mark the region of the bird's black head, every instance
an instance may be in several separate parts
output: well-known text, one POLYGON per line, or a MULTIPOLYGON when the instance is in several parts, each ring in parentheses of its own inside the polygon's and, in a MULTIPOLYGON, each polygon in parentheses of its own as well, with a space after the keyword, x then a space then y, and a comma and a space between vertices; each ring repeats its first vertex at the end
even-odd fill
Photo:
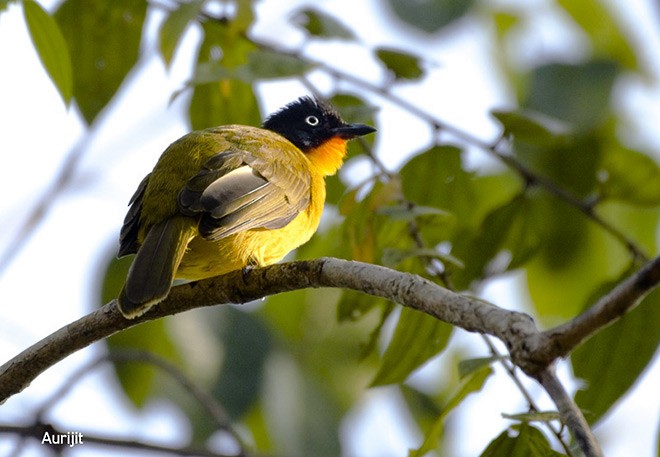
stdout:
POLYGON ((287 105, 267 118, 263 125, 264 128, 275 132, 283 136, 304 152, 308 152, 334 137, 339 137, 347 140, 376 131, 372 127, 362 124, 348 124, 344 122, 334 108, 318 99, 305 96, 287 105))

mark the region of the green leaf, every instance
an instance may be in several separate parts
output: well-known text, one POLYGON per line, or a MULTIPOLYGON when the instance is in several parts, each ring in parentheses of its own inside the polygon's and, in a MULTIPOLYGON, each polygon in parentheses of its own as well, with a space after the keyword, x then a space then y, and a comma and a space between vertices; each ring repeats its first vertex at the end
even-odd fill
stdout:
POLYGON ((378 47, 375 52, 377 57, 393 75, 397 79, 416 80, 423 76, 424 71, 420 63, 420 58, 409 53, 389 48, 382 47, 378 47))
POLYGON ((583 0, 579 1, 567 0, 559 0, 559 4, 588 35, 591 40, 592 48, 596 57, 602 57, 615 60, 627 69, 635 71, 639 70, 637 58, 634 47, 628 40, 627 35, 621 28, 616 15, 610 12, 606 4, 599 0, 583 0))
POLYGON ((643 205, 654 206, 660 204, 660 167, 651 157, 636 151, 631 150, 620 145, 610 143, 605 151, 599 174, 599 192, 602 198, 621 200, 637 205, 643 205))
POLYGON ((474 281, 509 271, 520 267, 533 257, 540 249, 542 240, 537 221, 539 217, 533 202, 523 195, 519 194, 509 201, 494 209, 484 217, 483 221, 477 231, 466 231, 456 235, 453 246, 452 253, 461 259, 465 266, 460 270, 454 272, 452 276, 455 285, 459 287, 467 287, 474 281))
POLYGON ((218 62, 213 61, 211 62, 202 62, 197 65, 193 78, 188 81, 186 85, 192 87, 206 84, 215 83, 228 79, 235 78, 235 69, 227 67, 218 62))
MULTIPOLYGON (((189 109, 190 119, 193 129, 197 130, 214 126, 230 124, 261 125, 261 116, 255 94, 251 85, 240 80, 225 78, 212 83, 195 85, 189 109)), ((254 45, 239 36, 234 36, 231 31, 221 24, 214 22, 205 22, 203 26, 204 38, 200 47, 198 57, 198 69, 200 64, 207 63, 215 64, 217 55, 222 53, 222 64, 229 69, 246 64, 250 52, 254 51, 254 45)))
POLYGON ((268 50, 257 50, 252 52, 248 56, 248 61, 247 65, 237 69, 237 77, 247 82, 252 82, 258 80, 268 79, 287 78, 295 76, 301 76, 315 67, 313 65, 297 57, 268 50))
POLYGON ((146 15, 147 2, 143 0, 117 0, 110 2, 103 0, 65 0, 56 11, 55 16, 65 38, 71 55, 75 57, 75 71, 73 75, 73 94, 86 122, 91 124, 101 110, 110 102, 128 73, 138 60, 142 31, 146 15))
POLYGON ((464 264, 458 259, 450 255, 441 253, 435 249, 429 248, 416 248, 410 249, 384 248, 382 256, 382 264, 387 267, 394 268, 398 267, 403 261, 412 258, 434 258, 440 260, 445 264, 449 264, 457 268, 464 268, 464 264))
POLYGON ((473 199, 470 204, 471 212, 474 213, 474 228, 481 228, 484 218, 494 210, 499 207, 506 204, 512 200, 524 190, 524 182, 516 173, 510 170, 506 170, 495 174, 473 176, 470 184, 472 188, 473 199))
POLYGON ((526 423, 511 427, 505 431, 492 441, 481 455, 481 457, 554 457, 563 455, 553 450, 544 434, 537 428, 526 423))
POLYGON ((385 299, 350 290, 344 290, 337 307, 337 320, 340 322, 355 321, 359 319, 376 307, 385 307, 389 302, 385 299))
POLYGON ((289 340, 298 341, 302 339, 305 331, 305 329, 302 321, 306 311, 305 305, 309 290, 298 290, 282 294, 274 295, 267 298, 263 307, 259 310, 259 314, 268 322, 271 328, 275 328, 278 332, 277 336, 289 340), (286 312, 281 311, 286 308, 286 312))
POLYGON ((347 190, 347 186, 340 178, 339 173, 325 178, 326 186, 326 205, 337 205, 347 190))
POLYGON ((585 198, 592 197, 598 188, 598 173, 601 162, 606 141, 598 134, 593 132, 589 134, 573 136, 570 140, 563 143, 557 143, 549 147, 524 144, 519 142, 515 144, 515 155, 522 163, 539 175, 550 181, 555 185, 563 188, 579 197, 585 198))
MULTIPOLYGON (((179 362, 180 358, 177 350, 167 330, 165 318, 154 321, 150 321, 115 334, 106 339, 109 351, 145 351, 174 362, 179 362)), ((113 364, 115 373, 124 392, 134 406, 141 408, 146 404, 147 400, 160 392, 156 383, 158 370, 151 365, 140 362, 118 362, 113 364)), ((113 254, 105 269, 99 291, 99 303, 104 304, 117 297, 124 283, 134 256, 128 256, 117 260, 113 254)))
POLYGON ((318 10, 309 8, 311 9, 305 9, 297 13, 293 16, 293 22, 298 25, 302 26, 310 35, 322 38, 331 39, 356 40, 356 38, 352 30, 333 17, 318 10))
POLYGON ((465 267, 450 272, 453 285, 459 289, 468 288, 475 279, 481 278, 485 266, 498 251, 492 248, 489 253, 484 249, 475 249, 475 245, 479 240, 479 235, 483 230, 484 218, 498 207, 507 204, 521 189, 521 180, 510 171, 492 175, 478 176, 463 169, 461 149, 451 146, 445 145, 432 148, 415 156, 404 165, 400 173, 402 189, 405 197, 416 205, 439 208, 452 214, 452 218, 444 218, 441 225, 435 220, 418 219, 419 231, 427 246, 435 246, 441 243, 451 243, 451 251, 446 253, 459 260, 465 267))
MULTIPOLYGON (((649 253, 657 251, 657 245, 656 230, 660 225, 660 212, 656 206, 651 207, 643 206, 634 206, 625 202, 610 200, 606 200, 598 205, 598 210, 604 219, 615 223, 617 228, 627 235, 642 251, 649 253)), ((624 262, 630 260, 627 248, 620 243, 616 243, 621 251, 625 253, 620 257, 624 262)))
POLYGON ((485 249, 493 252, 493 256, 499 252, 506 251, 510 257, 506 269, 516 269, 526 262, 539 248, 541 244, 540 235, 535 223, 537 218, 535 213, 534 202, 523 196, 518 196, 508 203, 496 209, 485 218, 481 230, 481 240, 485 249))
POLYGON ((418 205, 438 208, 453 214, 461 224, 471 220, 474 196, 471 184, 472 174, 464 171, 462 167, 462 150, 454 146, 444 145, 442 146, 435 146, 415 156, 404 165, 400 172, 403 192, 406 198, 418 205), (429 192, 429 183, 433 183, 433 192, 429 192))
POLYGON ((254 0, 238 0, 234 2, 233 6, 235 6, 236 12, 229 22, 229 26, 234 34, 245 36, 246 32, 252 25, 254 21, 254 0))
POLYGON ((329 391, 327 379, 320 380, 309 371, 310 366, 305 366, 299 358, 295 359, 289 354, 276 353, 269 361, 268 377, 262 401, 270 434, 275 443, 278 454, 302 456, 336 456, 341 454, 339 439, 339 429, 343 411, 336 397, 329 391))
POLYGON ((419 30, 428 33, 433 33, 461 18, 469 11, 473 4, 473 0, 434 0, 418 1, 411 5, 410 0, 388 0, 389 5, 399 19, 419 30))
POLYGON ((448 414, 454 409, 461 404, 466 397, 472 393, 480 391, 488 378, 494 371, 489 366, 484 366, 474 371, 466 377, 462 379, 457 391, 447 402, 442 411, 428 432, 426 432, 424 441, 418 449, 409 451, 409 457, 422 457, 437 447, 437 444, 443 434, 444 428, 444 422, 448 414))
POLYGON ((339 206, 340 212, 347 217, 342 225, 343 233, 341 238, 346 242, 346 256, 355 260, 373 263, 377 262, 382 256, 382 249, 395 247, 406 248, 412 245, 411 238, 402 236, 406 229, 406 223, 402 221, 394 221, 378 213, 379 209, 390 205, 399 198, 399 188, 393 181, 382 183, 378 181, 371 190, 360 202, 357 198, 359 189, 354 189, 345 194, 339 206))
POLYGON ((525 110, 516 110, 510 111, 494 110, 490 112, 503 126, 506 134, 513 135, 515 139, 540 146, 547 146, 564 141, 566 136, 570 134, 570 127, 565 123, 556 119, 551 118, 543 114, 525 110))
POLYGON ((430 216, 443 218, 447 218, 451 217, 451 214, 445 211, 433 207, 418 205, 393 205, 380 208, 377 213, 385 215, 392 219, 410 221, 414 220, 421 216, 430 216))
POLYGON ((458 365, 459 378, 462 379, 470 375, 503 359, 503 356, 491 356, 489 357, 475 358, 463 360, 460 361, 458 365))
POLYGON ((520 13, 516 11, 492 11, 491 14, 497 37, 501 44, 507 36, 515 27, 520 25, 521 21, 520 13))
MULTIPOLYGON (((120 332, 107 338, 107 344, 110 352, 119 351, 144 351, 176 363, 180 363, 181 359, 177 349, 167 329, 165 318, 154 321, 150 321, 120 332)), ((124 361, 113 363, 115 373, 125 394, 136 407, 142 408, 148 400, 161 392, 158 385, 158 369, 152 365, 141 362, 133 362, 124 361)))
POLYGON ((198 65, 193 79, 189 81, 187 85, 198 85, 219 82, 224 80, 233 79, 252 84, 258 81, 301 76, 315 66, 296 57, 267 50, 255 50, 247 54, 247 64, 227 68, 222 62, 205 62, 198 65))
POLYGON ((378 355, 378 348, 379 338, 387 319, 395 308, 393 303, 389 302, 384 302, 381 308, 380 316, 378 322, 370 328, 369 336, 366 342, 361 342, 361 359, 364 360, 372 354, 378 355))
POLYGON ((122 288, 125 283, 128 272, 133 260, 134 256, 125 256, 119 259, 115 257, 116 250, 114 249, 107 256, 108 260, 104 267, 99 286, 97 290, 98 302, 100 306, 118 297, 122 288))
POLYGON ((194 130, 206 128, 214 126, 232 124, 261 125, 261 116, 258 109, 257 99, 253 91, 252 86, 241 81, 228 79, 217 83, 195 86, 189 109, 191 125, 194 130))
MULTIPOLYGON (((468 227, 475 229, 480 227, 485 216, 494 209, 510 200, 521 188, 521 182, 515 174, 508 172, 494 175, 478 176, 471 172, 464 170, 462 160, 463 151, 455 146, 443 145, 433 147, 416 155, 404 164, 400 172, 402 190, 405 197, 416 205, 441 209, 453 215, 452 224, 447 224, 446 229, 468 227)), ((443 234, 434 226, 433 233, 427 233, 435 241, 438 236, 445 236, 437 241, 440 242, 452 237, 452 233, 443 234)), ((456 256, 463 259, 460 255, 456 256)))
MULTIPOLYGON (((353 95, 342 93, 335 93, 329 100, 331 104, 339 110, 346 121, 352 123, 364 123, 370 125, 376 125, 376 120, 375 115, 378 109, 377 107, 360 98, 353 95)), ((373 135, 367 137, 372 139, 373 135)))
POLYGON ((159 30, 160 42, 160 52, 166 67, 170 66, 174 54, 182 36, 189 23, 198 15, 205 0, 190 0, 192 1, 179 3, 178 8, 171 12, 163 22, 159 30))
POLYGON ((430 430, 436 422, 438 418, 442 413, 442 410, 438 404, 440 402, 430 395, 420 391, 407 384, 402 384, 398 386, 401 394, 406 403, 408 410, 414 418, 420 429, 425 430, 430 430))
POLYGON ((541 194, 535 196, 531 204, 535 206, 533 222, 535 229, 543 243, 538 254, 529 260, 526 266, 526 278, 532 304, 538 313, 539 319, 547 325, 558 323, 557 319, 567 319, 575 316, 583 308, 584 304, 597 286, 621 274, 622 267, 628 260, 628 254, 624 247, 598 226, 587 221, 578 210, 557 201, 549 196, 541 194))
POLYGON ((576 377, 585 381, 586 387, 576 393, 575 400, 579 407, 585 411, 587 420, 591 423, 597 422, 631 387, 652 360, 660 342, 660 289, 655 289, 634 309, 612 325, 601 331, 576 349, 571 356, 571 362, 576 377))
POLYGON ((506 419, 514 420, 522 422, 547 422, 555 420, 560 420, 560 416, 559 412, 555 411, 541 411, 539 412, 524 413, 514 414, 508 414, 502 413, 502 417, 506 419))
POLYGON ((0 14, 7 10, 10 3, 18 3, 18 0, 0 0, 0 14))
MULTIPOLYGON (((466 209, 462 208, 455 210, 463 215, 456 219, 455 230, 448 233, 445 238, 435 238, 438 228, 429 227, 430 231, 423 226, 422 231, 426 239, 436 243, 451 242, 451 255, 461 260, 463 267, 450 272, 453 286, 460 290, 469 288, 475 280, 480 280, 484 275, 499 272, 490 267, 492 259, 500 252, 506 250, 511 254, 518 251, 513 248, 517 242, 524 243, 527 238, 514 241, 511 246, 507 246, 507 240, 514 237, 515 227, 525 226, 521 223, 510 225, 514 218, 499 224, 492 224, 487 220, 501 208, 510 206, 521 192, 521 180, 509 171, 499 174, 473 177, 468 181, 471 199, 467 201, 460 201, 460 205, 467 205, 466 209)), ((513 208, 512 213, 522 221, 526 220, 524 205, 517 209, 513 208)), ((515 259, 509 254, 507 266, 499 262, 494 266, 509 268, 515 259)))
POLYGON ((39 4, 32 0, 23 0, 23 12, 31 39, 42 63, 59 92, 64 102, 68 107, 73 94, 73 79, 70 54, 64 37, 57 23, 39 4))
POLYGON ((450 325, 419 311, 403 308, 396 328, 391 341, 384 353, 381 366, 371 384, 373 386, 383 385, 402 382, 415 370, 420 367, 430 359, 438 354, 445 348, 453 329, 450 325))
POLYGON ((614 83, 619 71, 618 67, 610 61, 600 60, 575 65, 563 64, 551 64, 537 68, 532 75, 529 92, 524 107, 570 123, 576 131, 588 131, 601 125, 608 117, 610 100, 614 83))
POLYGON ((256 401, 260 394, 264 375, 265 364, 273 344, 271 335, 267 327, 256 317, 249 313, 243 312, 231 307, 224 307, 216 322, 216 329, 215 334, 219 336, 220 342, 227 355, 222 366, 219 379, 213 388, 213 394, 224 407, 232 419, 240 419, 256 401))

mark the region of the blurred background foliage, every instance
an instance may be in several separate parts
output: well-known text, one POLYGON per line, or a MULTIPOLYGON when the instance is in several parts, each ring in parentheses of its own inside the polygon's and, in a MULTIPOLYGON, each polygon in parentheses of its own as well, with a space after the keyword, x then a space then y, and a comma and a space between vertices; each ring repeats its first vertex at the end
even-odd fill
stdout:
MULTIPOLYGON (((432 0, 411 5, 408 0, 388 0, 379 4, 406 34, 449 39, 469 20, 487 30, 491 62, 515 109, 494 108, 490 115, 502 134, 488 142, 445 123, 396 94, 397 88, 422 82, 436 64, 413 50, 384 46, 373 49, 370 57, 383 73, 382 83, 372 83, 334 68, 331 60, 307 56, 306 44, 326 42, 338 47, 360 45, 357 35, 336 15, 306 6, 285 18, 307 35, 299 49, 253 36, 250 31, 258 20, 253 0, 218 1, 64 0, 51 14, 35 1, 22 0, 24 16, 39 57, 65 103, 76 108, 90 127, 110 104, 129 73, 138 72, 145 22, 151 8, 165 14, 157 32, 163 64, 169 66, 186 31, 195 27, 202 35, 188 83, 179 92, 162 97, 186 97, 191 130, 231 123, 258 125, 267 113, 261 112, 257 87, 262 81, 300 79, 309 92, 329 97, 348 121, 366 122, 381 128, 377 106, 382 101, 400 106, 435 131, 425 148, 401 152, 409 157, 398 169, 386 169, 378 159, 379 145, 372 137, 352 145, 347 163, 368 161, 372 172, 359 180, 329 177, 327 214, 317 235, 291 258, 332 256, 369 262, 416 273, 454 290, 478 295, 486 282, 515 270, 524 272, 525 308, 545 327, 570 319, 656 253, 660 208, 660 171, 655 154, 636 147, 628 134, 635 122, 616 101, 617 89, 630 77, 655 82, 640 56, 640 49, 621 28, 614 12, 598 0, 548 2, 587 49, 581 56, 548 55, 531 65, 520 65, 518 53, 525 30, 535 19, 529 9, 484 1, 432 0), (316 87, 309 75, 317 71, 353 86, 339 85, 329 93, 316 87), (467 165, 466 153, 475 149, 490 161, 467 165)), ((374 387, 394 385, 422 438, 412 455, 451 455, 452 443, 443 433, 449 412, 486 383, 502 357, 484 346, 483 358, 465 359, 462 347, 451 347, 453 328, 427 316, 372 297, 341 290, 306 290, 272 297, 246 307, 218 307, 145 324, 107 339, 107 350, 142 349, 166 358, 210 391, 227 411, 251 448, 265 455, 341 456, 341 421, 374 387), (420 386, 405 380, 430 360, 439 358, 446 375, 420 386)), ((583 384, 575 399, 596 424, 634 383, 652 359, 660 339, 660 292, 650 294, 637 309, 581 346, 569 359, 575 376, 583 384)), ((193 443, 203 444, 216 433, 200 408, 147 363, 115 363, 115 373, 125 395, 138 410, 157 397, 177 404, 190 420, 193 443)), ((482 455, 553 455, 564 450, 548 430, 526 416, 492 442, 482 455)), ((111 252, 99 290, 99 304, 117 296, 131 259, 115 260, 111 252)))

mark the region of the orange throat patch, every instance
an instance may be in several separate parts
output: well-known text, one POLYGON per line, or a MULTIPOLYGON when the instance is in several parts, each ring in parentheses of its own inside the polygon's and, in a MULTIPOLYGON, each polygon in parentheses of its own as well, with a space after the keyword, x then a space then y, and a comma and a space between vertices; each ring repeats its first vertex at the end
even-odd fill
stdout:
POLYGON ((333 137, 317 147, 307 152, 306 155, 315 167, 325 176, 334 175, 341 166, 346 155, 347 145, 347 140, 337 137, 333 137))

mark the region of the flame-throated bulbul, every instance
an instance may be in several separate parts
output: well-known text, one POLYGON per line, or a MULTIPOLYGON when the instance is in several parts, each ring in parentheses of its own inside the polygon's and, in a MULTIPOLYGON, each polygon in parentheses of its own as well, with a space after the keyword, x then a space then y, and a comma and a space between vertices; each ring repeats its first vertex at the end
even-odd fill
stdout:
POLYGON ((325 177, 336 173, 345 159, 347 140, 376 131, 372 127, 361 124, 346 124, 331 106, 315 98, 302 97, 268 117, 261 128, 241 125, 227 125, 189 133, 172 144, 165 150, 152 171, 143 179, 129 203, 130 207, 121 230, 119 256, 137 253, 118 299, 119 309, 126 318, 138 317, 166 297, 175 278, 197 280, 252 266, 264 266, 278 262, 288 253, 309 240, 318 227, 325 200, 325 177))

